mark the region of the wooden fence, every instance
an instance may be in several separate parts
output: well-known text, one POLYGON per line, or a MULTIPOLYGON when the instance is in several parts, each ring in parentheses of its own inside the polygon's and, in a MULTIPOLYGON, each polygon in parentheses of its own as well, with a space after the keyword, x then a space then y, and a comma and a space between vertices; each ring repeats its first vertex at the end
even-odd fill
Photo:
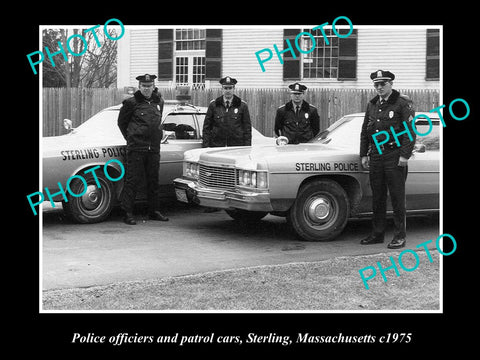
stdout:
MULTIPOLYGON (((55 136, 65 134, 67 130, 63 129, 63 119, 67 118, 72 120, 75 128, 99 111, 109 106, 119 104, 126 97, 123 89, 85 88, 43 88, 43 136, 55 136)), ((374 89, 348 89, 310 88, 307 93, 305 100, 317 107, 320 118, 320 130, 324 129, 345 114, 365 111, 368 101, 376 95, 374 89)), ((288 92, 283 89, 244 89, 238 88, 235 93, 248 104, 253 126, 266 136, 272 136, 273 132, 276 109, 290 99, 288 92)), ((426 111, 439 106, 439 90, 419 90, 399 89, 401 93, 408 95, 414 101, 416 111, 426 111)), ((221 95, 221 89, 198 89, 191 92, 192 98, 190 102, 198 106, 208 106, 211 100, 221 95)), ((175 88, 159 88, 164 99, 175 99, 175 88)))

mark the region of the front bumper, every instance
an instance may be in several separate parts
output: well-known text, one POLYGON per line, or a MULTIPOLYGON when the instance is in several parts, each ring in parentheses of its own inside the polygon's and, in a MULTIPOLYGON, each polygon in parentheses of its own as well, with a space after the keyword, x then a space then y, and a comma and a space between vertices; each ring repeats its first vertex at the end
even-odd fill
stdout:
POLYGON ((178 201, 198 204, 202 206, 226 209, 241 209, 249 211, 263 211, 268 212, 273 211, 270 200, 270 193, 262 192, 256 192, 244 190, 227 190, 203 187, 193 180, 185 178, 175 178, 174 183, 176 196, 178 201))

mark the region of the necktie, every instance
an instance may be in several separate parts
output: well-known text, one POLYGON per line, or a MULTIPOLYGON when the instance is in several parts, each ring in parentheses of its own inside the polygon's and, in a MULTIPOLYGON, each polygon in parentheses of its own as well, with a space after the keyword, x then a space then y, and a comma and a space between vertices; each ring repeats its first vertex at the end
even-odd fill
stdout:
POLYGON ((228 112, 229 106, 229 101, 227 100, 225 104, 226 109, 228 112))
POLYGON ((295 113, 298 118, 299 111, 299 107, 297 104, 295 113))

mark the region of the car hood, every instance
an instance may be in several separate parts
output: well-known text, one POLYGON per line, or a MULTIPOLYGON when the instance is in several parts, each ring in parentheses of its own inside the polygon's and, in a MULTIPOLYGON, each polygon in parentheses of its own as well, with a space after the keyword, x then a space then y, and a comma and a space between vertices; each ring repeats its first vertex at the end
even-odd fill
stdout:
POLYGON ((303 162, 317 162, 323 160, 336 160, 351 159, 354 155, 357 159, 359 155, 350 150, 316 143, 307 143, 305 144, 278 146, 264 146, 242 147, 200 149, 196 149, 189 161, 194 161, 195 157, 201 162, 208 163, 211 165, 218 164, 235 166, 244 169, 259 170, 266 169, 275 164, 279 164, 303 162))

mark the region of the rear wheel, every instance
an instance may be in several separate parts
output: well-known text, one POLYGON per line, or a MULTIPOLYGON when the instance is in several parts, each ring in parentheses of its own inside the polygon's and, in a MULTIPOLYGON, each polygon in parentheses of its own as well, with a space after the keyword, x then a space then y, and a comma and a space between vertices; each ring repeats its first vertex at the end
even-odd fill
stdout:
POLYGON ((323 180, 314 180, 302 186, 292 207, 289 214, 289 221, 292 227, 298 236, 304 240, 309 241, 327 241, 332 240, 342 232, 346 225, 349 212, 349 199, 344 189, 336 182, 329 179, 323 180))
POLYGON ((63 202, 63 207, 69 217, 73 220, 80 223, 94 223, 104 221, 109 215, 112 209, 115 198, 115 194, 112 183, 102 174, 96 174, 100 187, 90 174, 84 176, 87 186, 86 191, 84 182, 78 179, 74 179, 70 184, 71 193, 83 195, 75 197, 68 193, 68 202, 63 202))

